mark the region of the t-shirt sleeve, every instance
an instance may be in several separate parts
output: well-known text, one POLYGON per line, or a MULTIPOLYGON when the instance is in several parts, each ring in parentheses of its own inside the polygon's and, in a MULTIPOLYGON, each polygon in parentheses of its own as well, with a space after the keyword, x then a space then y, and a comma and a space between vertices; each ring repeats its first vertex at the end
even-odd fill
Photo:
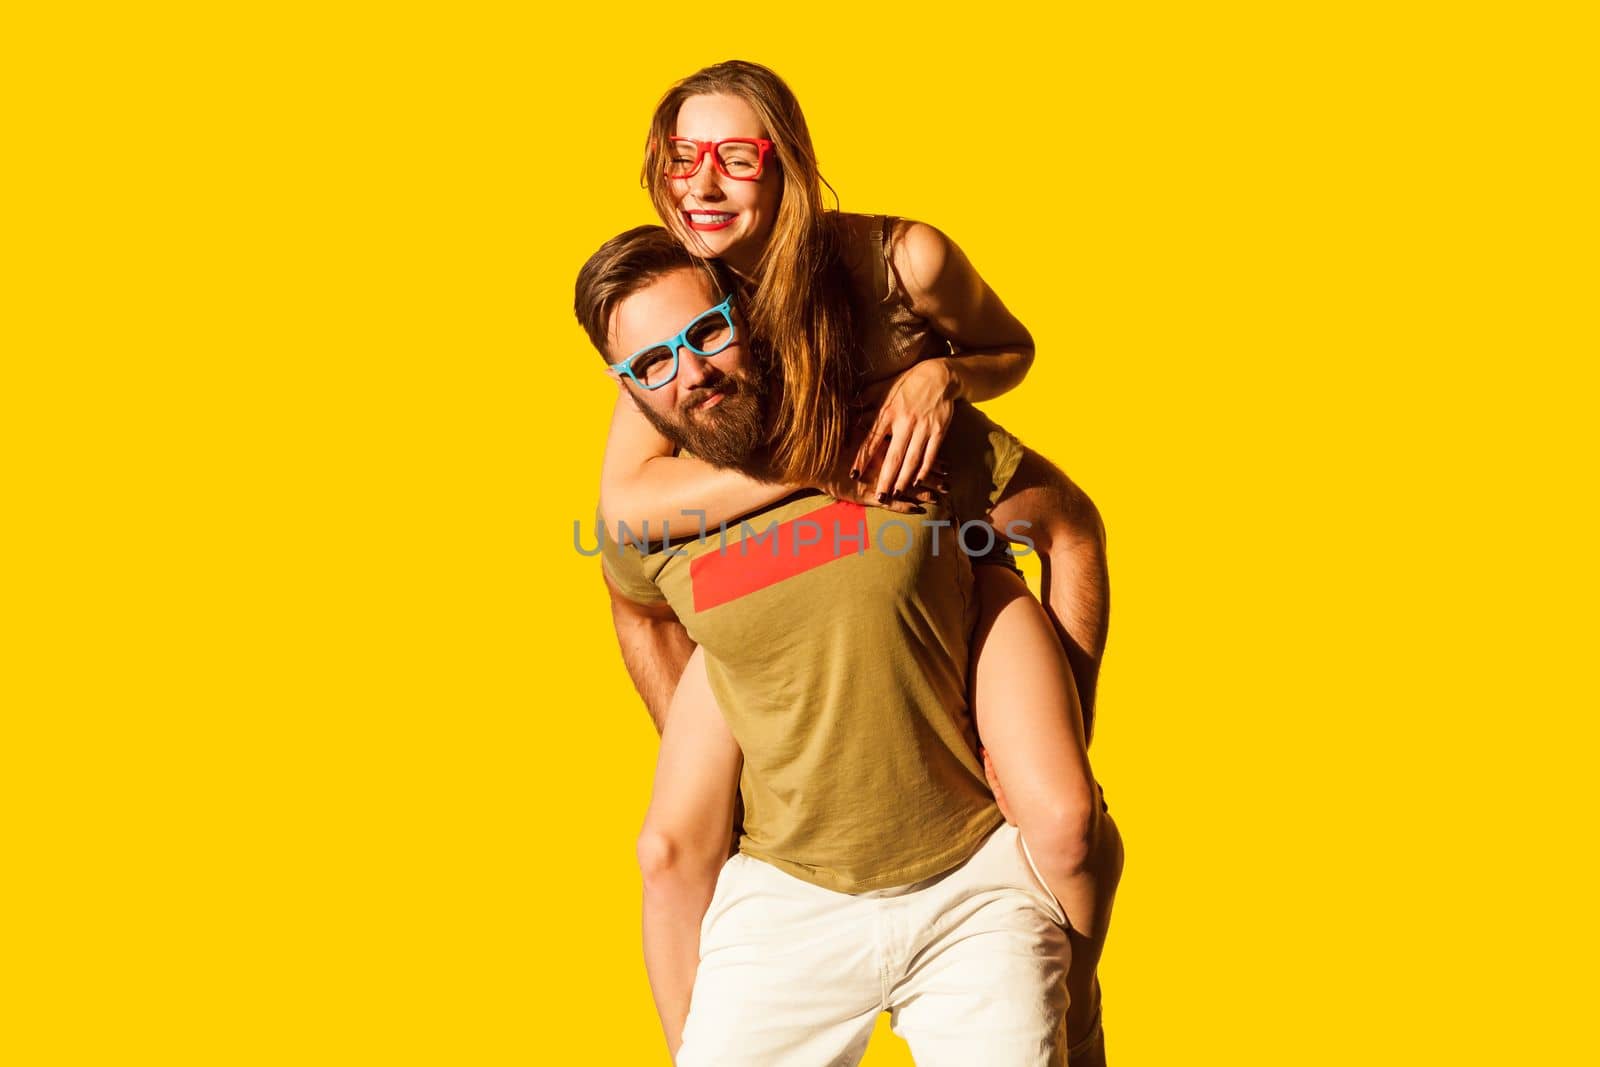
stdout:
POLYGON ((638 603, 649 604, 664 604, 666 599, 650 575, 643 552, 633 544, 618 544, 605 523, 597 517, 597 525, 600 530, 602 550, 601 557, 603 570, 617 588, 625 597, 638 603))

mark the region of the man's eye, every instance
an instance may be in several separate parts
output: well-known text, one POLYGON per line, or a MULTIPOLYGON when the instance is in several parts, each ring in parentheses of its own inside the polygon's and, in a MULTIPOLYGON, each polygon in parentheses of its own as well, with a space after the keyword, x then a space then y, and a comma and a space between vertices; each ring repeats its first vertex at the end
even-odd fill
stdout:
POLYGON ((632 365, 635 374, 642 376, 670 359, 670 356, 664 348, 657 348, 636 358, 632 365))
POLYGON ((727 323, 720 314, 699 321, 692 325, 686 335, 686 340, 698 350, 706 350, 723 343, 728 335, 727 323))

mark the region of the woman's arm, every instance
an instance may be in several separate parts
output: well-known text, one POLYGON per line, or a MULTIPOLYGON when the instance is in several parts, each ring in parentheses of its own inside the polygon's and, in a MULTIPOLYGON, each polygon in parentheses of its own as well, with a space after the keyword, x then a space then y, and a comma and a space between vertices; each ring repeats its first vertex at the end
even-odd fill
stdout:
POLYGON ((727 727, 705 677, 703 650, 696 650, 684 671, 667 718, 660 749, 650 805, 638 843, 638 856, 643 878, 643 933, 646 969, 670 1053, 676 1057, 687 1015, 699 956, 699 930, 723 864, 727 860, 742 754, 727 727))
POLYGON ((699 530, 699 516, 683 514, 685 509, 704 512, 707 525, 733 519, 795 492, 797 487, 761 481, 738 470, 716 468, 694 457, 673 455, 673 446, 638 410, 622 384, 613 416, 602 467, 600 498, 601 514, 615 537, 619 522, 640 537, 658 538, 667 524, 677 537, 699 530))
POLYGON ((887 385, 877 420, 857 456, 856 469, 867 470, 878 452, 882 454, 881 472, 876 485, 877 493, 894 493, 928 476, 946 431, 957 399, 979 402, 1005 393, 1020 383, 1034 360, 1033 338, 971 264, 961 249, 942 232, 922 222, 904 224, 892 246, 894 266, 912 309, 953 345, 953 355, 919 361, 887 385))
POLYGON ((894 247, 895 264, 913 311, 927 320, 956 350, 952 356, 926 362, 940 366, 953 382, 954 398, 978 402, 998 396, 1020 385, 1034 360, 1035 348, 1029 331, 1008 309, 967 258, 963 251, 942 232, 924 222, 908 222, 894 247))
POLYGON ((905 513, 932 498, 926 488, 905 492, 901 500, 876 501, 873 487, 840 474, 829 482, 808 487, 762 481, 739 470, 718 468, 694 457, 674 455, 673 445, 653 427, 625 393, 619 393, 602 466, 600 510, 607 527, 618 542, 638 539, 655 540, 667 529, 676 537, 702 532, 701 521, 709 528, 747 514, 805 488, 816 488, 843 500, 874 504, 905 513), (619 532, 619 524, 627 525, 627 533, 619 532))

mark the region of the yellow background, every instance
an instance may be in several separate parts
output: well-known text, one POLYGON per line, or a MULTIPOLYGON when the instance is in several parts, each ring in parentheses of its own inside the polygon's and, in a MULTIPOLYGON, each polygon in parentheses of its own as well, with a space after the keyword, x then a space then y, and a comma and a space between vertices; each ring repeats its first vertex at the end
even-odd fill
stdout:
MULTIPOLYGON (((655 739, 615 654, 596 564, 573 553, 572 522, 591 515, 610 391, 569 312, 574 271, 601 239, 652 216, 635 171, 649 110, 672 79, 734 55, 772 64, 797 90, 844 208, 925 218, 958 240, 1038 339, 1037 368, 990 411, 1088 487, 1110 527, 1115 608, 1093 756, 1129 845, 1106 977, 1109 1048, 1118 1064, 1571 1063, 1589 1058, 1593 981, 1594 286, 1593 37, 1555 5, 921 5, 593 5, 55 6, 48 21, 10 12, 0 36, 6 157, 3 416, 6 523, 3 816, 6 905, 0 1059, 12 1064, 386 1064, 665 1063, 639 955, 633 837, 647 798, 655 739)), ((907 1064, 903 1044, 881 1031, 866 1062, 907 1064)))

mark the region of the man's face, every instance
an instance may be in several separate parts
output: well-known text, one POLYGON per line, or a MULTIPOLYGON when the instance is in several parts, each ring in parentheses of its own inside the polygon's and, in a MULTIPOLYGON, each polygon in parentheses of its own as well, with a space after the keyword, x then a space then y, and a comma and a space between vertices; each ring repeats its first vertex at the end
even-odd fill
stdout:
MULTIPOLYGON (((764 381, 749 361, 743 322, 734 308, 734 339, 714 355, 702 356, 680 343, 676 377, 658 388, 648 390, 624 376, 621 383, 650 422, 676 445, 719 467, 736 467, 745 464, 764 439, 765 397, 764 381)), ((720 303, 702 272, 687 267, 659 277, 622 301, 613 316, 606 361, 617 363, 648 347, 672 337, 700 316, 720 303)))

